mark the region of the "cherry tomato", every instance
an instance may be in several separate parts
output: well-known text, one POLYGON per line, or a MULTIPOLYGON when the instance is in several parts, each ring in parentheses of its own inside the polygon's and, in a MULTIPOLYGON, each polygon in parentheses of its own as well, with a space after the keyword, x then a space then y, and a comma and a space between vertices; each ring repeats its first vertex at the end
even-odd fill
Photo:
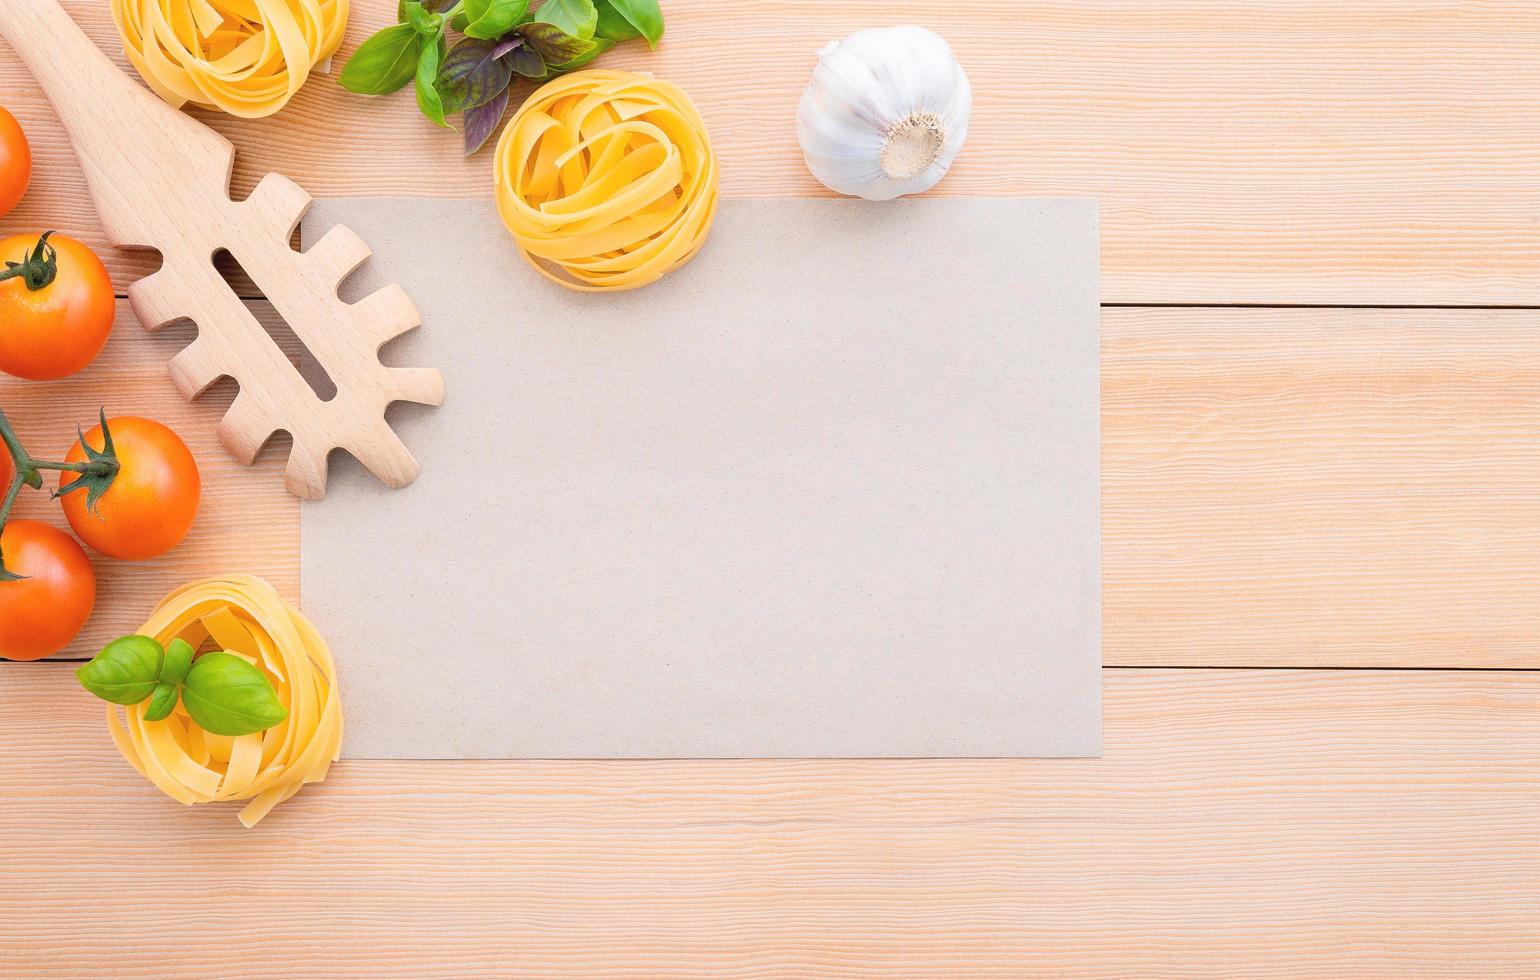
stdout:
POLYGON ((29 183, 31 172, 31 157, 29 144, 20 125, 8 111, 0 106, 0 218, 11 211, 23 195, 29 183))
MULTIPOLYGON (((171 429, 155 421, 134 417, 119 417, 107 421, 121 468, 90 511, 87 489, 74 490, 60 498, 68 522, 83 542, 107 556, 123 560, 144 560, 162 555, 182 541, 193 524, 198 511, 201 483, 196 461, 184 443, 171 429)), ((85 441, 99 452, 105 446, 100 425, 85 433, 85 441)), ((88 458, 81 443, 77 442, 65 457, 68 462, 82 462, 88 458)), ((77 475, 67 471, 60 473, 60 486, 71 482, 77 475)))
POLYGON ((0 501, 3 501, 4 496, 9 490, 14 474, 14 464, 6 447, 0 443, 0 501))
POLYGON ((96 579, 90 560, 77 542, 63 531, 33 520, 10 520, 0 535, 0 551, 7 571, 25 578, 0 582, 0 657, 15 660, 35 660, 63 649, 75 638, 90 616, 95 601, 96 579))
MULTIPOLYGON (((54 380, 74 374, 92 362, 105 344, 112 327, 115 303, 112 282, 100 259, 86 245, 65 236, 51 236, 47 242, 56 252, 56 273, 53 281, 34 290, 24 275, 0 281, 0 371, 31 380, 54 380)), ((38 235, 20 235, 0 241, 0 261, 23 261, 38 249, 38 235)))

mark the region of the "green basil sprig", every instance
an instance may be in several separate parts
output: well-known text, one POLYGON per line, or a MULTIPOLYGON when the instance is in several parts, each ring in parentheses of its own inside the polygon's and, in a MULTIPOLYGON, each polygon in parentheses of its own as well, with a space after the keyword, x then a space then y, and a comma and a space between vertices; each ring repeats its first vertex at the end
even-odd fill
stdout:
POLYGON ((108 643, 98 655, 75 672, 85 690, 113 704, 132 705, 151 700, 144 719, 154 721, 167 717, 180 699, 188 715, 205 731, 218 735, 235 736, 264 731, 289 717, 267 677, 257 668, 241 658, 219 650, 196 656, 190 644, 177 637, 164 650, 152 637, 126 636, 108 643))
MULTIPOLYGON (((436 84, 440 65, 446 53, 445 26, 442 18, 435 14, 428 30, 417 28, 423 39, 417 67, 414 77, 417 102, 421 112, 440 127, 451 128, 445 118, 445 111, 436 84)), ((420 4, 414 0, 406 5, 410 8, 420 8, 420 4)))
POLYGON ((547 0, 532 12, 528 0, 402 0, 398 7, 398 23, 371 36, 355 52, 341 72, 340 83, 351 92, 384 96, 414 82, 419 110, 437 125, 449 128, 447 114, 463 113, 465 152, 469 155, 482 147, 497 128, 508 106, 510 86, 520 77, 538 81, 584 67, 618 42, 641 38, 654 48, 664 33, 663 17, 657 0, 547 0), (451 45, 446 42, 448 30, 464 35, 451 45))

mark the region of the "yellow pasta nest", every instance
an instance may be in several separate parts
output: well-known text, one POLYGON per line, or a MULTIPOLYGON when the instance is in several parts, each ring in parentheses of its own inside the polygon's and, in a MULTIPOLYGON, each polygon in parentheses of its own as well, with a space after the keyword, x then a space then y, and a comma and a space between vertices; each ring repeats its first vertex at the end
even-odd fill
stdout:
POLYGON ((348 0, 111 0, 111 7, 127 57, 152 90, 175 107, 188 102, 250 119, 267 116, 282 108, 306 80, 311 70, 334 54, 340 44, 348 17, 348 0))
POLYGON ((110 704, 106 713, 114 742, 126 760, 167 795, 187 805, 219 801, 251 800, 238 817, 249 828, 306 784, 321 781, 339 754, 343 723, 333 661, 325 643, 308 620, 261 578, 232 575, 193 583, 165 597, 140 632, 165 645, 179 636, 198 650, 207 641, 260 667, 289 712, 287 720, 263 732, 231 737, 208 733, 191 720, 180 703, 166 719, 145 721, 149 700, 122 709, 110 704))
POLYGON ((686 95, 674 84, 625 71, 585 70, 559 77, 538 89, 509 121, 499 140, 494 161, 497 208, 528 262, 549 279, 572 288, 590 291, 626 290, 649 284, 693 257, 704 242, 717 206, 717 167, 702 117, 686 95))

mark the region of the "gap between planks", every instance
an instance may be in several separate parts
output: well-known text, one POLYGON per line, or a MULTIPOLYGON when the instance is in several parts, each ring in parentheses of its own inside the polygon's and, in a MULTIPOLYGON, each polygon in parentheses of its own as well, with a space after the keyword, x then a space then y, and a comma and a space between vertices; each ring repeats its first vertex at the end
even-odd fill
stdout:
MULTIPOLYGON (((1540 313, 1509 310, 1291 310, 1139 307, 1110 309, 1103 314, 1104 657, 1108 666, 1418 668, 1532 668, 1540 666, 1540 459, 1530 407, 1540 401, 1540 313)), ((166 383, 161 367, 187 335, 145 338, 124 307, 118 329, 99 362, 78 378, 39 386, 0 381, 0 394, 29 444, 68 446, 76 423, 106 402, 110 411, 156 415, 183 433, 206 468, 205 508, 190 540, 166 558, 141 565, 98 562, 102 596, 96 620, 67 656, 85 658, 106 640, 136 627, 156 599, 188 579, 237 567, 263 576, 298 598, 298 504, 281 492, 281 454, 269 451, 250 470, 233 463, 219 447, 213 431, 229 389, 188 405, 166 383)), ((57 517, 32 494, 20 513, 57 517)))
MULTIPOLYGON (((1530 217, 1540 199, 1534 110, 1540 103, 1536 24, 1522 4, 1388 0, 1372 4, 1276 0, 1221 5, 1201 0, 1110 0, 1072 4, 1049 0, 978 0, 950 5, 903 0, 879 6, 888 23, 921 22, 947 36, 974 80, 975 107, 967 145, 938 195, 1072 195, 1102 200, 1104 297, 1119 302, 1299 302, 1328 305, 1371 301, 1424 307, 1540 303, 1540 238, 1530 217)), ((725 196, 825 196, 803 167, 791 123, 819 43, 871 24, 878 5, 840 0, 789 0, 775 5, 670 0, 668 37, 656 53, 628 44, 606 55, 606 66, 654 71, 681 84, 700 103, 721 157, 725 196)), ((269 169, 292 174, 318 197, 401 193, 481 198, 492 182, 488 155, 464 160, 457 140, 435 132, 404 93, 374 100, 341 92, 334 75, 312 77, 285 112, 268 120, 238 120, 194 112, 238 144, 237 196, 269 169)), ((63 131, 14 55, 0 48, 0 97, 30 131, 38 167, 33 191, 7 220, 7 230, 52 224, 97 246, 103 238, 63 131)), ((339 65, 371 30, 395 19, 392 0, 355 2, 339 65)), ((122 63, 108 10, 98 2, 68 0, 68 9, 99 44, 122 63)), ((144 256, 108 255, 114 274, 126 283, 146 268, 144 256)))

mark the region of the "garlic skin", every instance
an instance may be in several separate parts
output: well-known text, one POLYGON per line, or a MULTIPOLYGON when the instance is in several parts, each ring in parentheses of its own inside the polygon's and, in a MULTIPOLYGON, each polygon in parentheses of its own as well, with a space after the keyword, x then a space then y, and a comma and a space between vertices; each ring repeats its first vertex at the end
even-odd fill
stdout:
POLYGON ((965 139, 971 106, 971 89, 967 78, 944 39, 917 25, 861 30, 840 41, 831 42, 819 52, 819 62, 800 102, 797 121, 799 139, 808 168, 821 183, 840 193, 878 201, 921 192, 933 186, 947 171, 965 139))

